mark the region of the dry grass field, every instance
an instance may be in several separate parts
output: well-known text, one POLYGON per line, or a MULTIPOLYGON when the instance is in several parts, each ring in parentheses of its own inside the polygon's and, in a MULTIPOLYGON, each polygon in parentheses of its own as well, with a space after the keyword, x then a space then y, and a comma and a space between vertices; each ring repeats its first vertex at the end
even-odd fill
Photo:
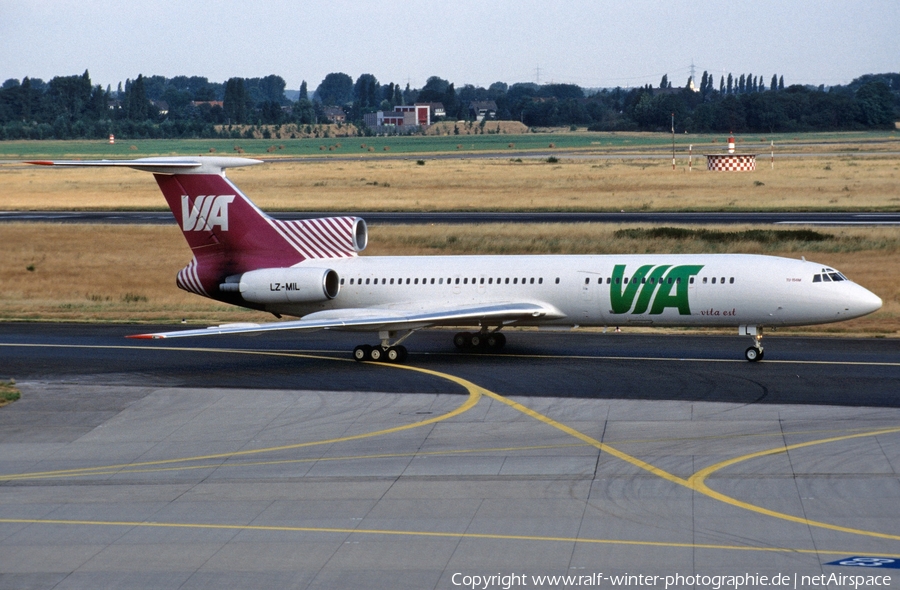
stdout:
MULTIPOLYGON (((59 321, 175 322, 183 319, 192 324, 272 320, 269 315, 223 305, 179 290, 174 283, 175 275, 190 259, 190 254, 177 226, 122 226, 47 224, 0 224, 0 319, 18 321, 54 320, 59 321)), ((791 331, 900 337, 900 234, 894 229, 835 228, 814 230, 832 238, 818 242, 776 241, 768 244, 750 240, 723 243, 692 239, 636 239, 614 235, 624 227, 596 224, 495 224, 464 226, 378 226, 371 228, 370 245, 364 255, 428 254, 515 253, 753 252, 801 257, 835 267, 881 296, 886 305, 874 315, 843 323, 791 331)), ((721 227, 722 232, 738 231, 748 228, 721 227)))
MULTIPOLYGON (((707 172, 703 158, 695 158, 694 172, 688 172, 682 160, 674 172, 668 160, 561 158, 554 164, 538 158, 482 159, 429 159, 425 158, 282 162, 229 171, 229 177, 262 208, 272 210, 339 211, 396 210, 537 210, 673 211, 678 210, 894 210, 900 207, 900 156, 840 156, 777 159, 774 170, 762 159, 756 172, 732 173, 707 172)), ((150 175, 132 170, 106 169, 54 169, 8 163, 0 164, 0 210, 81 209, 163 209, 164 201, 150 175)))

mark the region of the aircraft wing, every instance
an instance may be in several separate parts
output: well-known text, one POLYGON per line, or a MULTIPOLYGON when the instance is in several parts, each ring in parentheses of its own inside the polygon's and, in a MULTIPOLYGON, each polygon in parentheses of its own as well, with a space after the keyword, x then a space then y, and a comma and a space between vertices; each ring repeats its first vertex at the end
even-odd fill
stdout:
POLYGON ((521 320, 556 319, 566 317, 562 312, 550 305, 530 302, 517 303, 513 302, 427 310, 407 311, 395 309, 363 308, 353 308, 330 310, 310 314, 298 320, 260 324, 232 324, 206 328, 134 335, 128 338, 154 339, 204 336, 224 334, 239 334, 291 330, 342 329, 360 331, 388 331, 417 329, 437 325, 451 325, 474 324, 482 322, 497 323, 514 323, 521 320))

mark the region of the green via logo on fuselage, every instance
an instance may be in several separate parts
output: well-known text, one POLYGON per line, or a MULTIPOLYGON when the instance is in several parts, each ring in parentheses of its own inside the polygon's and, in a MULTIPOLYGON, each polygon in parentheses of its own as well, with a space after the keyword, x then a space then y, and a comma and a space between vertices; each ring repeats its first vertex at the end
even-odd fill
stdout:
POLYGON ((704 265, 641 265, 631 277, 625 277, 625 265, 615 265, 610 283, 610 293, 611 311, 615 314, 622 314, 630 312, 634 314, 645 314, 649 310, 650 315, 661 314, 666 308, 677 308, 680 315, 691 315, 688 296, 690 279, 702 269, 704 265))

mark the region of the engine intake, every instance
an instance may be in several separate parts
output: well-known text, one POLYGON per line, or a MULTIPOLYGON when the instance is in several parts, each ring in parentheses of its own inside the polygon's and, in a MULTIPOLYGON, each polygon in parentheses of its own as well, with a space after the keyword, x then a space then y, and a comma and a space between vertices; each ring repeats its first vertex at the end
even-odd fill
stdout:
POLYGON ((238 292, 245 301, 264 304, 279 303, 314 303, 332 299, 338 295, 340 288, 340 281, 338 273, 332 269, 291 267, 254 270, 227 278, 225 283, 219 285, 222 292, 238 292))

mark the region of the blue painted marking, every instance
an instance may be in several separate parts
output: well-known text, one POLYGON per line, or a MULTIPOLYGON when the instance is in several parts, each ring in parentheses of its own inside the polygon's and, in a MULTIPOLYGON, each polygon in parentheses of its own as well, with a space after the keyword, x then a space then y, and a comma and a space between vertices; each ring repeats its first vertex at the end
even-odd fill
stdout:
POLYGON ((850 557, 827 563, 824 565, 841 566, 861 567, 868 568, 881 568, 900 569, 900 557, 894 558, 870 557, 859 556, 855 557, 850 557))

